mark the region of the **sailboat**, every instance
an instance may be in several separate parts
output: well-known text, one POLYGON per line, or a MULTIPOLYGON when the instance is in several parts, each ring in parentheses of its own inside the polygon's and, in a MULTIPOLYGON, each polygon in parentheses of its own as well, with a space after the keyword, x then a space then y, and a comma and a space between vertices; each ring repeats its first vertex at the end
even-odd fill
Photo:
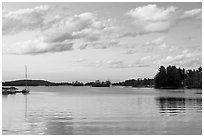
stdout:
POLYGON ((25 94, 29 93, 29 90, 27 84, 27 66, 25 65, 26 76, 25 85, 25 89, 22 90, 22 93, 25 94))

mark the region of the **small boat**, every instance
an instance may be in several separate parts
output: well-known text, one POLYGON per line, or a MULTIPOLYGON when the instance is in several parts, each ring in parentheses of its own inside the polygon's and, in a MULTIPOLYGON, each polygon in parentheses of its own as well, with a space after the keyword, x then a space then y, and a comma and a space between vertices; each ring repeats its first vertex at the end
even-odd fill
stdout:
POLYGON ((28 87, 27 84, 27 66, 25 65, 26 76, 25 85, 25 89, 24 89, 21 91, 23 95, 24 94, 28 94, 30 92, 28 87))
POLYGON ((25 89, 22 90, 22 93, 25 94, 29 93, 29 90, 25 88, 25 89))

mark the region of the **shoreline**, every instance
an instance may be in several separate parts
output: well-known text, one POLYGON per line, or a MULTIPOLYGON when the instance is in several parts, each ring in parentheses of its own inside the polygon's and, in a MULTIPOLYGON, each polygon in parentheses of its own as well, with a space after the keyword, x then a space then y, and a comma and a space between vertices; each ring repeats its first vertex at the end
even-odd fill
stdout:
MULTIPOLYGON (((130 86, 111 86, 107 87, 101 86, 94 87, 96 86, 79 86, 65 85, 56 85, 48 86, 40 85, 36 86, 30 85, 32 86, 27 85, 30 87, 48 87, 46 88, 53 87, 84 87, 99 88, 115 88, 113 87, 119 88, 117 87, 124 88, 143 88, 158 89, 158 90, 162 89, 160 90, 165 89, 173 90, 182 89, 198 89, 202 90, 202 88, 191 88, 185 87, 181 88, 183 87, 178 88, 166 87, 157 88, 153 87, 149 86, 151 87, 145 86, 136 87, 130 86)), ((19 87, 24 87, 24 85, 17 86, 13 85, 8 85, 10 86, 2 86, 2 90, 3 88, 16 87, 14 88, 19 87)))

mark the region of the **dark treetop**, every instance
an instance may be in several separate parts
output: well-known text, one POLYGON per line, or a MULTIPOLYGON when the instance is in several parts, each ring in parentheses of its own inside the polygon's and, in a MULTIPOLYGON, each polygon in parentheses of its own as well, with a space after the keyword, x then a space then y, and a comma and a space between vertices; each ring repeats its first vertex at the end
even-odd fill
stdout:
POLYGON ((154 79, 155 79, 155 88, 200 88, 201 90, 202 86, 202 69, 200 66, 196 71, 195 69, 191 70, 191 69, 186 70, 184 69, 178 68, 175 66, 169 66, 166 68, 163 66, 162 65, 159 69, 159 71, 156 75, 154 79))

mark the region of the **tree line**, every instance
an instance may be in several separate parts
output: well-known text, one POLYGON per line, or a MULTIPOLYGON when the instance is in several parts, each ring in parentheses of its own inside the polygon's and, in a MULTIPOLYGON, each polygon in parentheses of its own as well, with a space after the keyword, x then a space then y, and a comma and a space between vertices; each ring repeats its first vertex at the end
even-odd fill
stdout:
POLYGON ((170 89, 175 88, 202 88, 202 67, 199 67, 197 70, 193 69, 194 70, 189 69, 187 70, 179 68, 178 67, 169 65, 171 66, 166 67, 162 66, 159 68, 159 72, 155 75, 154 79, 146 79, 148 78, 140 79, 142 78, 135 79, 131 79, 120 82, 112 83, 109 80, 105 81, 101 81, 97 80, 93 82, 89 82, 85 83, 77 81, 73 82, 63 82, 59 83, 51 82, 43 80, 20 80, 12 81, 2 82, 2 86, 23 86, 27 85, 25 84, 26 82, 28 86, 83 86, 100 87, 121 86, 142 87, 166 88, 170 89))
POLYGON ((143 78, 145 79, 137 78, 139 79, 134 79, 126 80, 122 82, 114 83, 111 84, 114 86, 124 86, 139 87, 153 87, 154 83, 154 79, 149 79, 143 78))
POLYGON ((202 67, 199 67, 196 71, 195 69, 191 70, 191 69, 186 70, 184 69, 178 68, 175 66, 173 66, 169 65, 166 69, 164 66, 160 66, 159 71, 154 78, 155 84, 155 88, 200 88, 201 90, 202 86, 202 67))
POLYGON ((2 82, 2 86, 25 86, 27 83, 27 86, 84 86, 99 87, 110 87, 111 83, 108 79, 108 81, 101 81, 97 80, 94 82, 89 82, 85 83, 77 81, 73 82, 61 82, 59 83, 51 82, 43 80, 14 80, 16 81, 12 81, 2 82))

